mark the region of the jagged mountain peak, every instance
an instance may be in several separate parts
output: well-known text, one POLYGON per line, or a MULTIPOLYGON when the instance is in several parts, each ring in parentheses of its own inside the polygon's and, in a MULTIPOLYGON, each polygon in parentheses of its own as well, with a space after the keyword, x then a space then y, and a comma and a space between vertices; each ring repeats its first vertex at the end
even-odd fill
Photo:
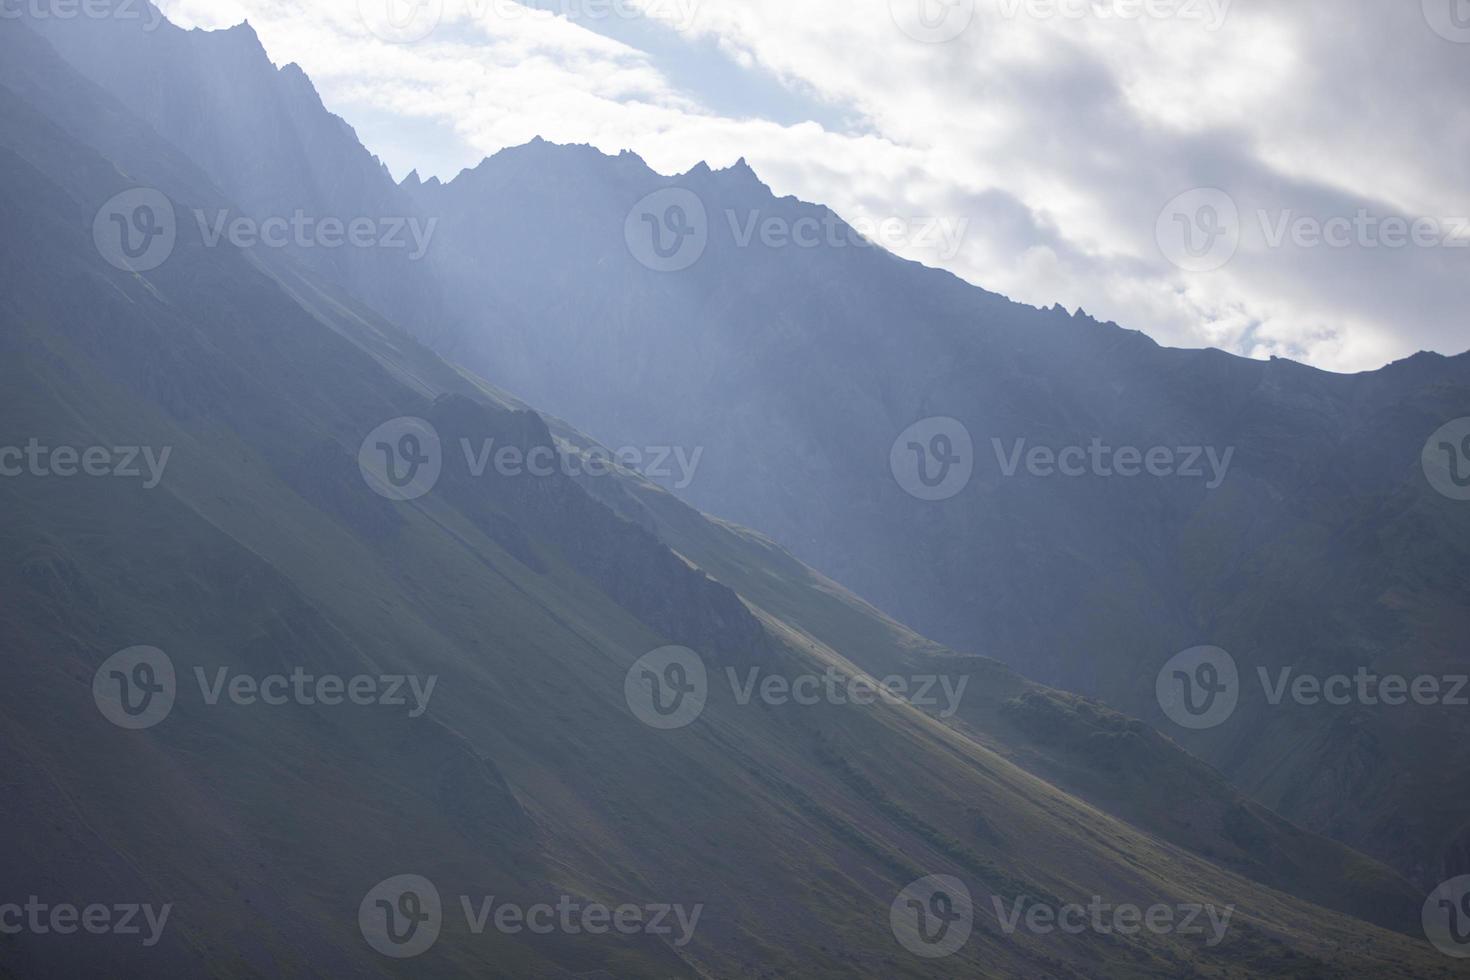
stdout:
POLYGON ((264 51, 258 34, 247 17, 237 24, 213 31, 201 28, 191 29, 207 33, 215 33, 222 36, 236 38, 252 42, 264 51))
MULTIPOLYGON (((147 0, 143 0, 145 17, 157 18, 159 32, 166 37, 178 38, 187 37, 195 41, 213 45, 228 46, 240 51, 269 59, 258 33, 247 17, 235 24, 217 28, 194 27, 184 28, 175 23, 153 4, 147 0)), ((131 9, 135 6, 132 0, 102 0, 121 10, 131 9)))
MULTIPOLYGON (((110 434, 181 449, 167 490, 150 496, 94 482, 5 483, 5 544, 21 560, 0 565, 0 594, 18 597, 0 635, 31 695, 0 706, 0 731, 19 733, 8 879, 98 894, 92 863, 132 885, 171 885, 199 958, 168 973, 271 973, 362 973, 382 967, 353 908, 380 877, 424 869, 452 905, 470 889, 710 901, 711 924, 677 960, 663 943, 615 947, 448 930, 420 974, 749 976, 759 956, 775 975, 933 975, 875 927, 917 875, 945 871, 1007 902, 1111 894, 1137 903, 1228 902, 1249 920, 1217 950, 1140 933, 1014 942, 987 926, 943 968, 948 974, 1150 976, 1256 973, 1429 976, 1429 951, 1308 902, 1414 930, 1422 893, 1384 868, 1285 825, 1136 721, 913 636, 776 548, 781 538, 803 542, 845 579, 864 573, 879 600, 964 639, 972 609, 984 648, 1060 672, 1059 653, 1078 652, 1084 681, 1137 655, 1146 678, 1157 646, 1197 627, 1172 598, 1208 593, 1225 612, 1280 594, 1282 616, 1326 637, 1346 611, 1302 603, 1291 587, 1352 562, 1352 553, 1283 568, 1268 552, 1214 555, 1250 538, 1314 537, 1256 488, 1332 482, 1339 398, 1311 395, 1305 433, 1300 413, 1219 351, 1186 356, 1116 342, 1082 311, 1023 309, 870 248, 730 234, 722 211, 757 200, 748 163, 661 177, 635 156, 533 141, 460 176, 476 193, 430 200, 417 170, 395 186, 336 125, 259 64, 157 42, 158 86, 112 87, 152 116, 125 120, 131 174, 31 111, 104 94, 97 85, 20 85, 36 104, 0 98, 0 210, 16 219, 0 293, 17 310, 0 376, 25 428, 55 445, 110 434), (106 199, 136 179, 182 199, 162 160, 170 139, 249 205, 367 216, 425 200, 447 212, 431 258, 415 267, 367 249, 257 263, 192 238, 174 261, 137 276, 104 264, 71 202, 106 199), (721 512, 744 505, 775 532, 768 542, 703 518, 648 481, 582 467, 533 479, 451 461, 420 500, 389 500, 367 481, 362 454, 388 419, 425 421, 451 447, 513 448, 527 462, 563 431, 378 320, 356 298, 417 313, 438 332, 421 336, 549 398, 628 445, 710 449, 693 489, 721 512), (191 660, 265 673, 283 662, 444 677, 426 717, 216 710, 190 695, 159 731, 124 739, 84 704, 90 666, 139 633, 191 660), (922 414, 970 425, 983 457, 992 438, 1240 441, 1242 475, 1206 511, 1184 481, 1075 491, 977 471, 970 497, 924 510, 887 454, 895 434, 922 414), (685 643, 714 665, 806 674, 849 663, 874 676, 931 671, 978 681, 952 727, 909 704, 747 705, 716 683, 696 719, 676 734, 638 715, 639 657, 685 643), (677 184, 709 196, 710 246, 681 269, 661 269, 623 224, 637 196, 677 184), (239 963, 219 957, 244 926, 252 939, 239 963), (58 579, 39 574, 28 556, 57 554, 58 579), (438 294, 457 298, 442 318, 425 305, 438 294), (1178 560, 1160 551, 1171 537, 1191 546, 1178 560)), ((17 943, 0 944, 0 975, 89 975, 87 969, 12 970, 17 943)), ((1341 502, 1342 519, 1376 535, 1375 517, 1341 502)), ((63 118, 119 114, 110 97, 63 118)), ((1353 448, 1403 443, 1380 428, 1353 448)), ((1236 652, 1271 643, 1235 630, 1236 652)), ((1 85, 26 80, 0 56, 1 85)))
MULTIPOLYGON (((477 181, 519 174, 554 175, 559 179, 597 178, 602 177, 651 184, 659 182, 687 182, 697 189, 708 189, 717 193, 760 194, 775 200, 775 195, 743 155, 729 167, 715 168, 707 161, 700 161, 682 173, 664 174, 655 169, 638 152, 625 148, 612 155, 589 143, 558 143, 538 135, 526 143, 502 148, 443 184, 447 187, 474 185, 477 181)), ((797 198, 789 197, 781 200, 802 204, 797 198)), ((420 179, 425 187, 433 183, 420 179)))

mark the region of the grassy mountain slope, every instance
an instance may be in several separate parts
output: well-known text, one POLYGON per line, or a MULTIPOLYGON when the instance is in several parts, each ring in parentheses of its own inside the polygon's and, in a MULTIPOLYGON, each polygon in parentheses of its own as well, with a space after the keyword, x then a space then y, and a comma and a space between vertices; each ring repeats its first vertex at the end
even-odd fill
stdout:
MULTIPOLYGON (((1470 359, 1423 355, 1366 375, 1341 378, 1285 361, 1253 362, 1214 351, 1163 350, 1140 334, 1060 310, 1035 310, 868 247, 827 208, 775 197, 746 165, 663 178, 634 156, 538 142, 504 151, 450 182, 391 181, 342 120, 327 112, 299 68, 272 66, 252 31, 184 32, 169 25, 143 37, 132 23, 106 18, 41 24, 74 64, 153 124, 249 214, 387 215, 409 210, 439 220, 430 256, 414 264, 374 250, 296 250, 313 271, 412 329, 439 352, 614 445, 674 445, 705 450, 699 478, 681 492, 698 508, 761 530, 900 620, 959 651, 997 658, 1044 682, 1083 692, 1161 726, 1152 678, 1174 652, 1206 642, 1230 650, 1249 679, 1257 671, 1463 673, 1470 510, 1433 493, 1418 467, 1423 440, 1444 422, 1470 413, 1470 359), (1235 453, 1223 486, 1207 492, 1203 480, 1003 477, 994 445, 1087 446, 1095 437, 1112 446, 1204 447, 1235 453), (958 418, 974 438, 976 474, 962 494, 937 505, 907 497, 888 470, 895 437, 920 417, 958 418), (674 187, 697 195, 708 215, 709 244, 697 263, 675 274, 647 270, 625 242, 625 220, 644 196, 674 187), (773 247, 742 232, 773 220, 778 228, 832 228, 845 247, 773 247)), ((1221 730, 1173 733, 1257 801, 1383 859, 1424 885, 1470 870, 1470 757, 1462 709, 1272 708, 1253 696, 1221 730)))
MULTIPOLYGON (((444 350, 611 445, 661 443, 704 448, 700 477, 680 494, 700 509, 759 529, 898 619, 957 650, 1001 659, 1037 680, 1082 692, 1161 725, 1153 678, 1172 654, 1202 643, 1227 648, 1253 682, 1257 668, 1317 673, 1463 674, 1470 510, 1431 489, 1419 464, 1426 438, 1443 424, 1470 412, 1470 358, 1426 354, 1363 376, 1337 377, 1286 361, 1253 362, 1214 351, 1164 350, 1139 334, 1083 316, 1022 306, 873 249, 743 246, 735 229, 754 219, 786 228, 835 220, 827 209, 773 196, 746 167, 661 177, 630 155, 607 157, 589 148, 534 144, 504 151, 452 182, 413 188, 426 214, 441 216, 445 282, 462 298, 460 333, 444 350), (1005 475, 1001 458, 1020 446, 1202 447, 1233 455, 1217 490, 1204 479, 1005 475), (933 415, 959 419, 973 439, 974 476, 955 498, 934 504, 905 494, 889 469, 890 448, 906 426, 933 415), (670 187, 696 193, 709 215, 710 244, 694 266, 672 274, 643 268, 624 244, 624 218, 644 196, 670 187), (536 346, 573 351, 574 363, 534 357, 536 346)), ((1469 812, 1464 711, 1269 707, 1253 684, 1236 717, 1216 732, 1176 734, 1257 800, 1388 861, 1425 884, 1462 872, 1469 812)))
MULTIPOLYGON (((628 477, 614 484, 589 479, 585 485, 628 519, 642 523, 793 634, 795 640, 852 672, 860 671, 872 677, 942 675, 967 685, 951 724, 999 754, 1134 825, 1238 873, 1287 892, 1405 932, 1418 933, 1420 892, 1384 865, 1292 825, 1242 795, 1222 775, 1140 721, 1118 714, 1100 703, 1035 684, 988 658, 959 655, 915 634, 793 558, 760 534, 704 518, 650 482, 628 477)), ((588 447, 575 433, 567 434, 574 451, 588 447)))
MULTIPOLYGON (((908 707, 743 707, 717 685, 699 722, 679 732, 658 732, 635 720, 623 699, 623 679, 636 657, 667 642, 694 644, 714 664, 797 672, 821 663, 796 624, 746 609, 732 592, 565 478, 471 480, 451 474, 421 501, 392 505, 368 491, 352 458, 363 437, 384 419, 416 413, 442 429, 531 448, 552 438, 538 417, 511 406, 309 277, 187 233, 166 265, 140 276, 106 266, 91 247, 92 218, 104 200, 143 179, 168 187, 159 173, 123 172, 9 86, 0 91, 0 215, 22 234, 0 235, 0 388, 7 431, 51 445, 171 446, 167 477, 153 490, 127 478, 2 480, 0 641, 22 697, 7 699, 0 715, 7 753, 3 879, 21 891, 86 900, 175 902, 173 924, 155 949, 119 948, 112 937, 7 936, 0 959, 17 976, 74 974, 632 976, 927 976, 934 968, 896 946, 885 923, 891 898, 915 876, 943 871, 966 879, 981 909, 974 938, 943 970, 965 976, 1387 975, 1451 975, 1423 944, 1264 888, 1124 824, 1016 766, 979 742, 908 707), (545 901, 563 893, 609 901, 704 902, 704 920, 689 946, 646 937, 473 935, 452 915, 433 950, 403 965, 377 957, 357 935, 356 904, 376 881, 408 870, 432 878, 443 894, 545 901), (428 714, 214 704, 184 694, 194 667, 267 673, 296 666, 339 673, 411 672, 440 678, 428 714), (1229 937, 1216 948, 1184 936, 1002 936, 986 898, 1086 901, 1094 893, 1115 902, 1233 902, 1239 909, 1229 937), (142 642, 170 652, 184 681, 174 714, 147 732, 125 732, 104 721, 91 700, 91 674, 112 651, 142 642)), ((34 74, 59 71, 30 40, 0 25, 9 72, 22 56, 34 74)))

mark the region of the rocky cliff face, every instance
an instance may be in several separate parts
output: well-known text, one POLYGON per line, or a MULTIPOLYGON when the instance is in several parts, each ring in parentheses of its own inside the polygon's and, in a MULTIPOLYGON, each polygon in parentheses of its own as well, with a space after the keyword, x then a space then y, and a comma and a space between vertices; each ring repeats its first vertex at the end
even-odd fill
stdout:
POLYGON ((397 187, 383 164, 363 147, 350 125, 324 107, 311 81, 297 65, 274 66, 248 22, 225 31, 185 31, 164 20, 155 31, 140 30, 145 20, 117 17, 37 18, 32 25, 85 75, 116 97, 195 163, 225 194, 226 200, 182 219, 219 233, 240 217, 291 225, 276 233, 282 251, 323 277, 345 287, 397 322, 421 328, 443 318, 433 272, 408 228, 396 225, 414 215, 411 199, 397 187), (403 247, 360 247, 346 243, 346 230, 354 221, 371 223, 373 239, 391 234, 403 247), (341 222, 343 232, 322 234, 322 222, 341 222))
MULTIPOLYGON (((626 521, 590 496, 574 479, 545 422, 535 413, 501 410, 456 394, 439 397, 428 417, 450 457, 437 488, 490 537, 514 543, 523 535, 554 546, 557 558, 588 577, 631 614, 674 643, 713 652, 735 664, 769 662, 773 645, 758 622, 731 589, 715 582, 675 554, 647 530, 626 521), (497 455, 530 463, 497 467, 497 455), (483 474, 475 475, 470 468, 488 462, 483 474)), ((592 479, 614 479, 610 472, 592 479)))

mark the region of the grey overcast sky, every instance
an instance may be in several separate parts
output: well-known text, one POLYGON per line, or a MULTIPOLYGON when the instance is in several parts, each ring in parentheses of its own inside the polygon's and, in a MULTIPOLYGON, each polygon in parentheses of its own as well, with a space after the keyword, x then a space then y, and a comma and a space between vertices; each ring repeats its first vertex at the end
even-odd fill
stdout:
POLYGON ((883 245, 1026 303, 1079 307, 1177 346, 1214 346, 1255 357, 1284 355, 1338 371, 1370 369, 1425 348, 1455 354, 1470 348, 1470 0, 537 0, 533 6, 506 0, 158 0, 162 11, 181 26, 224 27, 248 18, 275 63, 297 62, 312 76, 328 107, 345 117, 395 174, 450 177, 497 150, 535 137, 636 151, 662 173, 681 173, 703 159, 718 169, 744 155, 775 191, 830 205, 847 219, 905 229, 883 245))

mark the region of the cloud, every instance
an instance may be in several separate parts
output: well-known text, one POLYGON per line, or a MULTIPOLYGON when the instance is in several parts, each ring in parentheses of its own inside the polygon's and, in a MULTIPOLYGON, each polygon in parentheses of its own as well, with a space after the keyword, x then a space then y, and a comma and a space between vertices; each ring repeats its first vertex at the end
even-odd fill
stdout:
POLYGON ((399 174, 412 167, 444 176, 531 136, 636 151, 665 173, 747 157, 774 190, 830 205, 849 219, 931 218, 968 222, 963 245, 953 256, 916 242, 899 251, 1027 303, 1075 305, 1180 346, 1212 345, 1256 357, 1279 353, 1337 370, 1368 369, 1423 348, 1463 351, 1470 247, 1354 241, 1341 248, 1273 232, 1300 219, 1321 225, 1365 215, 1374 220, 1470 217, 1470 187, 1462 177, 1470 135, 1470 47, 1435 31, 1431 7, 1462 0, 1295 0, 802 0, 542 0, 566 16, 531 11, 508 0, 446 0, 439 28, 415 44, 389 44, 366 30, 355 0, 164 0, 164 12, 185 23, 219 27, 248 15, 274 59, 302 63, 328 101, 399 174), (1214 211, 1159 217, 1171 200, 1194 188, 1219 188, 1239 218, 1226 232, 1237 243, 1227 264, 1188 272, 1170 260, 1184 244, 1169 235, 1219 233, 1214 211), (753 93, 737 112, 714 90, 731 70, 794 94, 826 122, 775 122, 780 113, 753 93), (705 76, 670 69, 669 47, 725 62, 705 76))

